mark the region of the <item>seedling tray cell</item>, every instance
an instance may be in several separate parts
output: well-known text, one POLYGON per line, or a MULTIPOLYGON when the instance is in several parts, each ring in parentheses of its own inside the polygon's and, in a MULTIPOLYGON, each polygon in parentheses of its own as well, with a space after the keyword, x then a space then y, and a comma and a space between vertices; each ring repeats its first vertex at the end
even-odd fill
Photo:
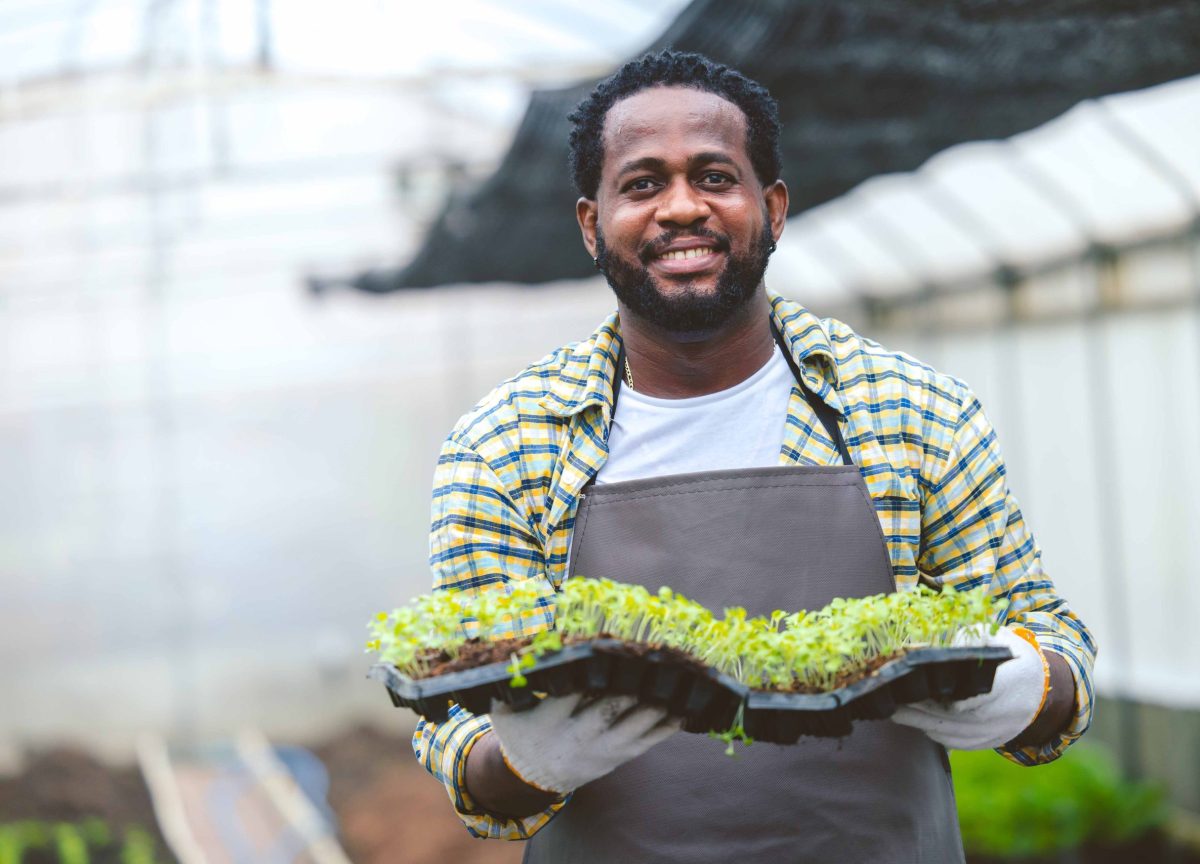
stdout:
POLYGON ((668 665, 664 656, 661 652, 651 652, 645 657, 652 673, 645 685, 645 698, 666 705, 670 705, 676 692, 684 678, 682 669, 672 664, 668 665))
MULTIPOLYGON (((555 666, 545 669, 538 670, 528 677, 529 684, 534 690, 547 693, 552 696, 563 696, 575 692, 579 689, 576 685, 575 679, 569 666, 555 666)), ((500 686, 509 686, 505 684, 492 686, 493 693, 500 686)))
POLYGON ((705 676, 694 679, 687 695, 682 713, 684 731, 704 734, 710 731, 724 732, 734 724, 739 710, 749 690, 746 686, 721 673, 710 670, 705 676))
POLYGON ((1009 649, 1003 647, 918 648, 885 664, 868 676, 835 690, 819 694, 793 694, 769 691, 751 690, 746 699, 743 721, 746 734, 757 740, 784 744, 793 743, 802 735, 828 737, 849 735, 852 721, 885 719, 893 714, 897 706, 929 698, 956 701, 991 691, 997 666, 1013 657, 1009 649))
POLYGON ((591 692, 600 692, 606 690, 611 679, 614 662, 612 656, 601 653, 593 653, 582 662, 577 664, 573 668, 576 672, 576 679, 582 678, 579 689, 591 692), (580 677, 579 672, 583 672, 580 677))
POLYGON ((384 683, 394 706, 410 708, 434 722, 445 722, 451 702, 475 714, 488 713, 493 699, 503 700, 519 712, 537 705, 541 693, 559 696, 576 692, 634 694, 643 702, 664 707, 683 719, 683 730, 698 733, 729 730, 742 707, 744 732, 757 741, 792 744, 801 736, 838 737, 849 735, 854 721, 886 719, 900 705, 929 698, 956 701, 990 691, 997 666, 1012 657, 1004 647, 916 649, 889 662, 862 679, 827 693, 807 694, 754 690, 715 670, 680 663, 674 655, 656 650, 633 652, 621 641, 602 639, 573 645, 539 658, 532 668, 525 670, 526 687, 512 687, 509 663, 501 662, 423 679, 408 678, 386 663, 373 666, 368 676, 384 683))
POLYGON ((780 744, 794 744, 801 736, 844 737, 852 732, 852 719, 846 708, 833 708, 827 710, 807 712, 784 710, 747 710, 744 717, 743 726, 747 735, 756 741, 780 744))
POLYGON ((647 670, 646 657, 619 656, 614 659, 612 677, 608 688, 609 692, 632 695, 639 694, 643 675, 647 670))
POLYGON ((694 732, 723 731, 731 726, 748 688, 713 670, 681 664, 676 657, 661 651, 631 652, 624 642, 604 639, 571 645, 538 659, 533 667, 524 671, 526 687, 511 687, 512 674, 508 662, 499 662, 437 676, 418 679, 408 678, 388 664, 374 664, 368 676, 385 684, 392 704, 414 710, 435 723, 447 720, 449 704, 454 702, 474 714, 488 713, 493 698, 507 703, 518 711, 535 706, 541 693, 558 696, 575 692, 637 695, 639 701, 664 707, 684 719, 684 727, 694 732))

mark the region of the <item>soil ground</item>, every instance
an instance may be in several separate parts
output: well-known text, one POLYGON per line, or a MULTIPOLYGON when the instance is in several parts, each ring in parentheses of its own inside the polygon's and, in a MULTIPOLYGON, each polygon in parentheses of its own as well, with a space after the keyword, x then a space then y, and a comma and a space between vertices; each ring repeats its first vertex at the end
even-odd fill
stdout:
MULTIPOLYGON (((329 802, 338 817, 342 842, 353 864, 519 864, 523 851, 523 843, 472 839, 455 815, 442 787, 418 765, 412 755, 408 735, 359 726, 313 748, 326 765, 330 776, 329 802)), ((79 750, 56 749, 32 755, 19 775, 0 777, 0 824, 28 819, 75 822, 97 816, 113 828, 141 827, 159 840, 159 861, 171 861, 159 836, 149 796, 135 767, 112 767, 79 750)), ((1200 864, 1200 854, 1174 846, 1159 836, 1151 836, 1119 849, 1087 849, 1069 859, 1084 864, 1136 861, 1160 861, 1175 864, 1200 864)), ((1004 864, 998 859, 970 857, 971 864, 1004 864)), ((1057 859, 1023 859, 1029 864, 1060 864, 1057 859)), ((116 860, 114 856, 94 855, 97 864, 116 860)), ((25 864, 36 864, 31 856, 25 864)))
MULTIPOLYGON (((415 762, 407 734, 384 733, 366 727, 353 729, 313 749, 328 767, 330 778, 329 802, 338 818, 342 843, 354 864, 518 864, 524 844, 473 839, 455 815, 442 787, 415 762)), ((149 795, 135 767, 113 767, 75 749, 57 749, 33 755, 19 774, 0 778, 0 824, 28 819, 75 822, 97 816, 113 828, 140 826, 159 840, 161 861, 171 861, 159 836, 149 795)))
MULTIPOLYGON (((149 794, 135 766, 117 767, 108 765, 77 749, 59 748, 32 754, 19 774, 0 778, 0 823, 16 822, 28 819, 77 823, 92 817, 99 818, 115 831, 139 827, 155 838, 158 844, 160 861, 171 861, 158 830, 149 794)), ((103 860, 94 855, 93 860, 103 860)))
POLYGON ((409 736, 382 732, 361 726, 312 749, 326 765, 330 776, 329 803, 338 817, 341 842, 354 864, 518 864, 523 854, 523 843, 473 839, 454 812, 443 787, 414 760, 409 736))

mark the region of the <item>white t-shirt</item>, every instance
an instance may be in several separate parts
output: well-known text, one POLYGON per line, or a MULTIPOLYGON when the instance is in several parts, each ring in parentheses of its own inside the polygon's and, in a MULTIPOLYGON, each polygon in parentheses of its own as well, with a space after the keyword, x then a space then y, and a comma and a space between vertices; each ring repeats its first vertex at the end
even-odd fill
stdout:
POLYGON ((690 472, 774 466, 779 464, 789 401, 795 378, 777 345, 770 360, 749 378, 726 390, 691 398, 670 399, 648 396, 626 386, 621 388, 609 440, 610 456, 597 475, 596 483, 607 483, 690 472))

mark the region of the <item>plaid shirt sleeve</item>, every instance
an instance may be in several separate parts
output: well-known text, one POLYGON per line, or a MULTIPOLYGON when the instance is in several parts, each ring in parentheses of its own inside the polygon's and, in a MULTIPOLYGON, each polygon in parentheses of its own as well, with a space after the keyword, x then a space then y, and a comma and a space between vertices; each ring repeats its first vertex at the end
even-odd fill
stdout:
MULTIPOLYGON (((526 619, 511 627, 512 635, 531 635, 549 625, 553 589, 545 574, 542 544, 496 472, 474 449, 452 437, 443 446, 436 469, 433 495, 430 558, 436 590, 503 590, 514 580, 539 579, 546 587, 546 616, 534 620, 526 619)), ((507 819, 481 811, 466 793, 465 766, 470 749, 491 726, 488 715, 476 716, 455 705, 443 724, 420 719, 412 741, 415 754, 423 766, 444 785, 453 806, 471 834, 479 838, 526 839, 548 822, 566 800, 546 810, 524 819, 507 819)))
POLYGON ((1040 551, 1025 523, 1017 503, 1007 488, 1006 473, 994 431, 975 395, 958 383, 961 408, 956 423, 945 426, 939 446, 929 448, 922 490, 922 540, 918 568, 937 582, 965 590, 985 583, 994 595, 1010 599, 1005 624, 1020 624, 1034 632, 1043 650, 1059 653, 1071 667, 1076 687, 1075 713, 1066 730, 1042 746, 997 750, 1018 764, 1037 765, 1056 759, 1085 732, 1091 721, 1093 698, 1091 676, 1096 646, 1087 628, 1059 595, 1042 567, 1040 551))

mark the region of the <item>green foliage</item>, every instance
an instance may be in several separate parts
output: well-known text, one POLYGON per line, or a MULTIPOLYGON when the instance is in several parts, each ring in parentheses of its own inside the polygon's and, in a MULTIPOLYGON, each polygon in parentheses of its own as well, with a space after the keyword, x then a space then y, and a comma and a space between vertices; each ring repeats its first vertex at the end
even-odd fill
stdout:
POLYGON ((157 861, 155 841, 148 833, 140 829, 135 828, 126 830, 121 855, 122 864, 153 864, 157 861))
POLYGON ((154 839, 145 831, 135 827, 116 833, 100 819, 90 818, 77 823, 28 820, 0 825, 0 864, 23 864, 27 859, 27 853, 38 854, 40 860, 47 860, 48 855, 61 864, 90 864, 99 853, 105 861, 113 860, 111 855, 115 851, 123 864, 155 864, 160 860, 154 839))
POLYGON ((734 745, 734 741, 741 741, 743 745, 748 747, 754 743, 754 739, 746 734, 744 727, 744 704, 739 706, 732 725, 729 729, 724 732, 709 731, 709 737, 727 744, 724 753, 727 757, 735 757, 736 753, 734 745))
POLYGON ((1153 828, 1164 826, 1167 816, 1164 794, 1158 787, 1124 781, 1111 757, 1101 749, 1079 744, 1053 763, 1032 768, 1017 765, 991 751, 950 753, 962 836, 967 853, 1016 858, 1052 854, 1091 843, 1114 845, 1136 839, 1153 828))
POLYGON ((522 654, 515 653, 511 654, 508 670, 511 676, 510 686, 516 688, 528 686, 524 672, 536 665, 537 655, 530 652, 522 654))
POLYGON ((463 644, 475 637, 496 640, 539 629, 548 629, 553 619, 553 602, 530 581, 514 585, 507 584, 480 591, 442 591, 417 597, 409 604, 390 613, 379 613, 368 626, 371 638, 366 647, 410 676, 424 677, 441 652, 452 658, 456 657, 463 644))
POLYGON ((655 591, 602 579, 571 578, 553 596, 527 583, 478 592, 434 592, 388 614, 381 613, 369 625, 372 637, 367 646, 410 677, 423 677, 442 654, 454 659, 472 636, 495 641, 520 633, 538 631, 531 644, 512 655, 513 686, 523 686, 534 656, 561 649, 563 640, 583 640, 603 636, 677 649, 757 689, 829 691, 842 679, 860 672, 875 660, 920 646, 944 646, 966 631, 997 627, 1003 605, 987 595, 986 589, 937 592, 926 588, 856 599, 837 599, 816 613, 775 611, 770 616, 750 617, 742 607, 725 608, 722 617, 666 587, 655 591))

